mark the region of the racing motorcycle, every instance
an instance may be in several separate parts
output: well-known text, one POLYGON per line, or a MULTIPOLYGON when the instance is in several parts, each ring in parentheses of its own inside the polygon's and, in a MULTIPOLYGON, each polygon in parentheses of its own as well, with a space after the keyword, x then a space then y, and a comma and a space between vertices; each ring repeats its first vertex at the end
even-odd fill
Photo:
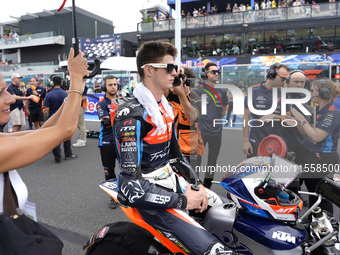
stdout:
MULTIPOLYGON (((193 216, 205 229, 217 237, 235 254, 297 255, 308 254, 326 255, 331 254, 340 254, 338 230, 339 230, 339 221, 325 211, 321 210, 318 206, 324 197, 340 207, 340 186, 333 180, 326 178, 320 182, 314 193, 308 192, 300 192, 304 194, 318 197, 318 201, 302 214, 302 201, 298 195, 286 188, 301 172, 301 168, 290 161, 272 153, 272 156, 262 156, 247 159, 235 167, 221 180, 220 184, 226 191, 223 198, 207 189, 208 200, 213 202, 213 206, 209 206, 207 213, 202 216, 193 216)), ((177 245, 170 236, 165 236, 144 221, 136 209, 120 205, 120 207, 132 222, 149 231, 154 237, 154 241, 150 246, 148 254, 190 254, 190 252, 184 251, 182 247, 177 245)), ((98 185, 114 199, 118 202, 117 179, 112 179, 98 185)))

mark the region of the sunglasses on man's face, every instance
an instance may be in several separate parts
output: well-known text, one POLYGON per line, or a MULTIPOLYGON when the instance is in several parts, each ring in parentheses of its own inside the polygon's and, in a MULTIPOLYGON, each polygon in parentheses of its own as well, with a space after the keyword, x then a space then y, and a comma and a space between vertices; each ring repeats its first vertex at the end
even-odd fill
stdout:
POLYGON ((143 68, 147 65, 149 65, 155 68, 166 68, 168 72, 168 73, 172 73, 174 69, 175 70, 177 74, 178 67, 177 65, 164 63, 148 63, 150 64, 146 64, 140 67, 143 68))
POLYGON ((276 75, 279 76, 281 79, 281 81, 287 83, 288 82, 288 78, 281 76, 278 74, 276 75))
POLYGON ((208 71, 214 75, 219 74, 220 74, 220 71, 218 70, 210 70, 212 71, 208 71))

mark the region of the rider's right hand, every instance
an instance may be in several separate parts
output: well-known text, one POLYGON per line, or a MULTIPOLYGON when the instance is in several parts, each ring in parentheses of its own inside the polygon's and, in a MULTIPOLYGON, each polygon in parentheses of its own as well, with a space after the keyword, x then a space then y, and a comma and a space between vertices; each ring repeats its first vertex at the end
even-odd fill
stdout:
POLYGON ((187 205, 186 209, 188 210, 197 209, 201 211, 202 213, 207 207, 207 196, 204 189, 203 185, 199 185, 200 188, 199 191, 192 190, 191 188, 191 184, 189 184, 184 194, 187 198, 187 205))
POLYGON ((253 153, 253 149, 251 143, 250 144, 249 140, 245 141, 243 143, 243 153, 247 155, 249 155, 253 153))

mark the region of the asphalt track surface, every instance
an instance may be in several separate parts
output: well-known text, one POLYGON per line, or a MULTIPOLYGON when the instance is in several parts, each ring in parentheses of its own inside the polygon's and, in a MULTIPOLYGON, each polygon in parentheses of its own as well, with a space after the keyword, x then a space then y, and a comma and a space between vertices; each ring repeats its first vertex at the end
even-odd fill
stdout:
MULTIPOLYGON (((38 221, 44 224, 63 240, 64 244, 63 255, 70 255, 83 254, 82 250, 82 246, 88 239, 93 234, 100 228, 106 224, 119 221, 129 221, 128 219, 119 208, 113 210, 107 207, 109 196, 97 186, 104 180, 104 173, 101 164, 100 155, 98 145, 98 139, 88 138, 86 147, 72 148, 74 153, 78 155, 77 159, 67 161, 63 160, 60 164, 55 164, 52 152, 49 153, 37 162, 29 166, 19 169, 20 175, 28 187, 29 195, 28 200, 36 203, 38 221)), ((222 137, 222 145, 217 164, 220 166, 230 166, 238 164, 246 158, 242 151, 242 130, 228 129, 224 129, 222 137)), ((99 130, 100 126, 100 122, 92 122, 86 121, 86 128, 89 130, 99 130)), ((216 184, 211 188, 220 194, 225 194, 222 187, 216 184)), ((222 171, 215 173, 214 180, 219 181, 226 173, 222 171)), ((78 138, 78 130, 71 142, 75 143, 78 138)), ((203 157, 202 165, 206 164, 206 157, 203 157)), ((32 153, 34 153, 34 145, 32 145, 32 153)), ((201 172, 200 177, 204 176, 201 172)))

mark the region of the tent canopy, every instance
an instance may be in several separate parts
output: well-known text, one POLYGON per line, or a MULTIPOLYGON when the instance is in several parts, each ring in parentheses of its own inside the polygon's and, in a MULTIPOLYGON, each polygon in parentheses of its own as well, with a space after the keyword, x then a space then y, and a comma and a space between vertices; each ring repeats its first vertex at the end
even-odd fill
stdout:
POLYGON ((119 70, 130 71, 136 71, 137 73, 136 57, 110 57, 103 61, 100 66, 101 66, 102 69, 119 70))

